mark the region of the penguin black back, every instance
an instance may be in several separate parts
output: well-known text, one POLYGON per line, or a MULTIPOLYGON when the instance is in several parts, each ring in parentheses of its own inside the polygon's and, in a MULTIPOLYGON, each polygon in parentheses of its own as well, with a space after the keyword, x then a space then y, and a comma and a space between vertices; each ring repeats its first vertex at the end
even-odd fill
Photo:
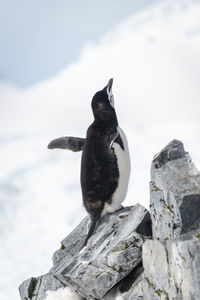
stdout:
POLYGON ((101 216, 104 208, 105 202, 110 203, 112 202, 112 197, 118 185, 119 173, 117 162, 117 158, 112 147, 111 148, 113 142, 118 136, 117 130, 118 124, 117 118, 114 107, 111 105, 107 91, 112 88, 112 80, 110 80, 107 86, 101 91, 95 94, 92 100, 92 108, 95 120, 88 129, 85 143, 82 155, 81 168, 81 185, 84 205, 91 217, 91 224, 85 243, 86 244, 94 229, 96 224, 101 216))

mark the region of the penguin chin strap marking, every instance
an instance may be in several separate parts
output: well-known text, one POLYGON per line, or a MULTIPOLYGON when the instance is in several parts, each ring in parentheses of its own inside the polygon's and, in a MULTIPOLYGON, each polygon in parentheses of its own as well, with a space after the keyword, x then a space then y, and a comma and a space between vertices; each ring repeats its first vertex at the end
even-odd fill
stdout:
POLYGON ((115 108, 114 105, 114 97, 112 93, 112 87, 110 91, 109 92, 109 88, 107 88, 107 93, 110 104, 113 108, 115 108))

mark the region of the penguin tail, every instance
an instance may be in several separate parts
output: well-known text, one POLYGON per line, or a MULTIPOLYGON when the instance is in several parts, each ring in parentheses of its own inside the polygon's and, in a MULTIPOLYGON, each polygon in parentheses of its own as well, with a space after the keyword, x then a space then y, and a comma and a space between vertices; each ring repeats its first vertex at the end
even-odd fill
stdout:
POLYGON ((92 235, 99 220, 99 217, 97 217, 91 216, 91 218, 90 227, 85 240, 83 247, 84 247, 86 246, 89 239, 92 235))

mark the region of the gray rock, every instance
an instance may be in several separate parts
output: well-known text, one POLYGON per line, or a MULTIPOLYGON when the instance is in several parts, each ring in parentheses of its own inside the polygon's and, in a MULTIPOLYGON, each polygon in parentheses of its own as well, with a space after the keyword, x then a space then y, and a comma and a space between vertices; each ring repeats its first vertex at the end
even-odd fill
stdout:
POLYGON ((37 278, 31 278, 25 281, 20 285, 19 290, 21 299, 24 300, 30 299, 33 300, 41 300, 45 299, 46 293, 46 291, 51 290, 53 291, 58 289, 58 288, 66 286, 56 278, 54 277, 52 273, 48 273, 44 275, 37 278))
POLYGON ((119 288, 120 287, 115 287, 102 298, 100 299, 103 300, 141 300, 145 300, 143 296, 143 283, 142 285, 143 275, 141 274, 137 277, 136 277, 134 282, 128 291, 124 292, 121 292, 119 288))
POLYGON ((121 281, 119 287, 119 291, 118 295, 121 295, 121 299, 126 300, 136 300, 134 299, 140 300, 144 299, 143 296, 143 292, 142 288, 143 288, 142 282, 143 278, 143 268, 142 261, 138 266, 121 281))
POLYGON ((125 293, 122 293, 122 299, 125 300, 136 300, 134 299, 141 300, 145 300, 143 292, 143 283, 142 285, 143 280, 143 276, 141 273, 135 280, 130 289, 130 290, 125 293))
POLYGON ((92 298, 100 299, 118 282, 134 269, 141 261, 141 248, 144 240, 144 236, 151 232, 151 226, 149 214, 145 208, 138 204, 136 206, 123 209, 113 214, 107 215, 101 220, 95 232, 88 242, 87 246, 82 249, 84 242, 89 221, 88 217, 62 242, 63 246, 63 253, 59 252, 57 261, 52 271, 55 276, 64 283, 73 287, 79 294, 85 298, 94 297, 92 298))
POLYGON ((175 300, 193 300, 199 299, 200 291, 200 242, 191 240, 185 241, 173 241, 161 242, 157 240, 151 240, 144 242, 143 249, 143 264, 144 268, 143 281, 144 300, 158 300, 156 299, 175 300))
MULTIPOLYGON (((46 290, 56 290, 60 287, 69 286, 85 299, 110 299, 119 293, 119 286, 116 285, 131 272, 135 272, 139 275, 138 270, 140 266, 142 254, 142 245, 147 236, 151 239, 152 232, 150 214, 145 208, 138 204, 132 207, 127 207, 115 213, 104 216, 100 221, 94 233, 84 248, 83 247, 89 222, 89 217, 85 218, 70 235, 61 242, 62 247, 53 254, 53 266, 49 273, 43 276, 36 278, 32 278, 22 283, 20 287, 20 293, 21 299, 44 300, 46 290)), ((139 294, 139 281, 136 277, 134 280, 138 290, 134 293, 139 294)), ((127 294, 133 293, 134 287, 127 294)))
POLYGON ((37 279, 32 277, 32 278, 25 280, 19 287, 19 291, 21 299, 24 300, 30 299, 33 295, 35 289, 39 278, 37 279))
POLYGON ((181 239, 183 240, 191 238, 195 233, 199 231, 200 223, 200 173, 192 162, 188 153, 184 151, 183 144, 179 141, 173 140, 158 154, 154 158, 151 169, 150 198, 150 209, 152 220, 153 238, 162 240, 173 239, 181 239))
POLYGON ((115 213, 102 217, 92 236, 85 247, 83 247, 90 220, 86 217, 73 232, 61 242, 61 247, 53 256, 53 266, 49 273, 43 276, 26 280, 20 287, 20 293, 21 299, 43 300, 47 290, 55 290, 64 286, 69 286, 84 299, 119 300, 199 300, 200 288, 200 173, 192 162, 188 153, 184 151, 183 145, 180 141, 174 140, 154 157, 151 168, 150 199, 150 208, 151 216, 145 208, 138 204, 132 207, 127 207, 115 213), (150 240, 153 226, 153 240, 150 240))
POLYGON ((108 292, 101 300, 109 300, 113 299, 118 300, 135 300, 135 299, 139 300, 143 300, 142 282, 143 278, 142 273, 143 275, 143 270, 142 261, 136 268, 125 277, 108 292))

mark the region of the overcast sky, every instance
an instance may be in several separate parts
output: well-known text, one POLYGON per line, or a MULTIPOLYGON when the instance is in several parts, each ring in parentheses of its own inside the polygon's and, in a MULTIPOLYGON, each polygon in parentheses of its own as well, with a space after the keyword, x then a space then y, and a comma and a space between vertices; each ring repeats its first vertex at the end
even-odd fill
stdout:
POLYGON ((58 0, 0 0, 0 78, 22 87, 33 84, 49 77, 54 76, 60 70, 64 68, 70 63, 78 59, 81 50, 85 43, 92 41, 97 42, 100 36, 127 17, 141 9, 146 5, 150 5, 158 0, 100 0, 58 0))

